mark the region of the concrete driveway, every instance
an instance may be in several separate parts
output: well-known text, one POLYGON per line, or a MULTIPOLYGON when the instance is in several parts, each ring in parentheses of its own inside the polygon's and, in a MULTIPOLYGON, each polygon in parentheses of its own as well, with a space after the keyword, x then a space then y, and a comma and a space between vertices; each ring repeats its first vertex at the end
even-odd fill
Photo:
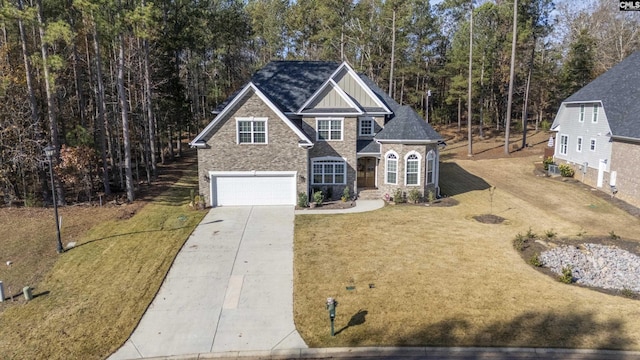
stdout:
POLYGON ((179 253, 156 297, 129 339, 110 359, 125 359, 216 352, 281 350, 308 348, 296 330, 293 321, 293 230, 294 208, 290 206, 257 206, 253 207, 221 207, 212 209, 198 226, 179 253))

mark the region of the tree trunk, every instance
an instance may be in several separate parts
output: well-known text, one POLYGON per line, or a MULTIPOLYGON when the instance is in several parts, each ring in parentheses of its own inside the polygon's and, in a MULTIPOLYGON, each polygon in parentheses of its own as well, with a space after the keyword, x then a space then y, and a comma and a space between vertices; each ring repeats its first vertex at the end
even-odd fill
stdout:
POLYGON ((532 48, 531 55, 531 59, 527 78, 525 95, 523 107, 522 121, 523 131, 522 148, 524 149, 527 144, 527 135, 528 113, 528 102, 530 90, 530 83, 533 69, 534 65, 535 47, 536 40, 534 37, 534 44, 532 48))
POLYGON ((93 42, 96 72, 97 89, 96 90, 98 117, 98 123, 96 126, 100 148, 102 163, 102 178, 105 195, 111 195, 109 168, 107 158, 108 149, 107 140, 108 123, 106 117, 105 91, 102 72, 102 63, 99 44, 99 35, 98 35, 95 23, 93 26, 93 42))
POLYGON ((125 87, 124 86, 124 38, 122 32, 118 36, 118 52, 117 75, 117 86, 121 112, 123 137, 124 155, 124 165, 127 199, 130 203, 135 200, 134 185, 132 173, 131 148, 129 129, 129 121, 128 116, 129 110, 125 87))
POLYGON ((470 27, 469 32, 469 46, 470 44, 469 53, 469 58, 468 81, 468 98, 467 102, 468 112, 467 117, 468 139, 468 156, 473 156, 472 139, 472 80, 472 66, 473 44, 473 3, 471 3, 470 27))
POLYGON ((393 79, 394 73, 395 43, 396 33, 395 35, 396 30, 395 25, 396 12, 394 8, 392 18, 392 43, 391 52, 390 69, 389 84, 388 95, 393 98, 393 79))
MULTIPOLYGON (((55 114, 55 105, 51 85, 49 80, 50 78, 49 70, 47 60, 48 60, 47 47, 45 41, 44 27, 42 7, 42 1, 38 0, 37 3, 38 7, 37 16, 39 33, 41 42, 40 43, 41 52, 43 63, 43 74, 45 85, 47 104, 47 113, 49 121, 51 144, 56 150, 54 161, 56 165, 59 163, 59 154, 60 146, 57 121, 55 114)), ((64 189, 61 183, 56 178, 55 187, 57 195, 56 198, 59 205, 65 205, 64 189)))
POLYGON ((154 180, 157 176, 156 143, 155 120, 152 102, 149 57, 149 47, 148 40, 144 39, 143 41, 144 55, 144 72, 145 82, 144 86, 145 94, 145 99, 144 104, 146 107, 146 113, 147 117, 149 152, 152 177, 154 180))
POLYGON ((484 92, 484 74, 485 58, 485 54, 483 53, 481 69, 480 82, 480 110, 479 131, 479 135, 480 139, 484 138, 483 128, 484 122, 484 109, 485 105, 484 92))
POLYGON ((457 129, 459 133, 461 130, 461 97, 459 97, 458 100, 458 124, 457 129))
MULTIPOLYGON (((33 79, 32 70, 27 47, 26 39, 26 35, 24 30, 24 26, 20 16, 18 18, 18 24, 19 30, 22 49, 23 60, 25 68, 26 82, 29 95, 29 104, 31 112, 31 117, 33 125, 39 124, 40 120, 37 102, 33 86, 33 79)), ((20 11, 23 11, 23 0, 18 0, 18 7, 20 11)))
POLYGON ((514 1, 513 20, 513 28, 512 43, 511 58, 510 71, 508 97, 507 112, 505 122, 505 138, 504 153, 509 155, 509 136, 511 117, 513 94, 514 71, 515 65, 515 55, 517 36, 517 0, 514 1))

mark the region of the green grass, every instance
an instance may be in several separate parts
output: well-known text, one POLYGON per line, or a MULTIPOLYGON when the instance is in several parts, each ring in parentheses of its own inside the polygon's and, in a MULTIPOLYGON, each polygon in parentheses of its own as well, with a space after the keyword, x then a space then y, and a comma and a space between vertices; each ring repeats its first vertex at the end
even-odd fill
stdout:
POLYGON ((178 251, 206 212, 193 211, 188 205, 190 189, 198 184, 194 170, 152 202, 145 206, 134 216, 126 220, 111 220, 94 227, 79 240, 76 247, 59 256, 52 268, 38 285, 35 292, 38 296, 30 302, 6 308, 0 315, 0 359, 103 359, 124 343, 137 324, 156 293, 178 251))

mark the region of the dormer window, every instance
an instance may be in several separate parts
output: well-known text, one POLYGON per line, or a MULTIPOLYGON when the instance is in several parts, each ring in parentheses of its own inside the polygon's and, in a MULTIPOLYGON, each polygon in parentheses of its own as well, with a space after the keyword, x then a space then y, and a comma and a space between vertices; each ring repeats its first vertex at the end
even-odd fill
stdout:
POLYGON ((359 136, 374 136, 375 123, 373 118, 367 117, 365 118, 360 118, 359 121, 359 136))

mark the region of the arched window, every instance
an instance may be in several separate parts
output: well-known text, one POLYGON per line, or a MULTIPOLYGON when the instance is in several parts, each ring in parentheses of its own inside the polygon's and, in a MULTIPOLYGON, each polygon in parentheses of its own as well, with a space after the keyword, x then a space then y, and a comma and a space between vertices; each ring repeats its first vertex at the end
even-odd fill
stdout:
POLYGON ((386 162, 385 169, 386 169, 385 176, 385 183, 390 184, 397 184, 398 159, 397 153, 393 152, 388 152, 385 158, 386 162))
POLYGON ((435 152, 432 150, 428 152, 426 160, 427 171, 426 174, 426 180, 427 184, 434 184, 435 182, 435 157, 436 159, 435 152))
POLYGON ((414 185, 420 185, 419 177, 420 171, 420 158, 417 153, 412 151, 405 157, 405 183, 407 186, 414 185))

